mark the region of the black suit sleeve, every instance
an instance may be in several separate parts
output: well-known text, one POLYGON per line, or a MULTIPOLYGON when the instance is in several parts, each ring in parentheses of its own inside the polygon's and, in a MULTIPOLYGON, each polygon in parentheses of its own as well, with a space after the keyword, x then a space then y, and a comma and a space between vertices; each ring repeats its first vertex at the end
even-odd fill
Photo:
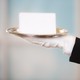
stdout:
POLYGON ((71 54, 69 61, 74 62, 80 64, 80 39, 76 37, 76 40, 71 54))

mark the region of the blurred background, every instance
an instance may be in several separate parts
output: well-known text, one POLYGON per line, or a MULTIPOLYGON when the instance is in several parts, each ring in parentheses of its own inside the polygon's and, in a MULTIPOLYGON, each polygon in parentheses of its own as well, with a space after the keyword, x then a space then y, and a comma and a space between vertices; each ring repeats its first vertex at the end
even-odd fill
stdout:
POLYGON ((77 64, 69 62, 69 56, 65 55, 61 49, 56 49, 50 48, 50 49, 28 43, 22 39, 13 35, 6 33, 6 29, 12 27, 18 27, 19 22, 19 13, 22 12, 51 12, 56 13, 57 17, 57 27, 60 26, 60 27, 68 30, 69 34, 74 35, 79 37, 80 35, 79 30, 80 32, 80 27, 79 29, 80 23, 80 0, 0 0, 0 80, 80 80, 80 75, 79 77, 80 71, 79 64, 77 64))

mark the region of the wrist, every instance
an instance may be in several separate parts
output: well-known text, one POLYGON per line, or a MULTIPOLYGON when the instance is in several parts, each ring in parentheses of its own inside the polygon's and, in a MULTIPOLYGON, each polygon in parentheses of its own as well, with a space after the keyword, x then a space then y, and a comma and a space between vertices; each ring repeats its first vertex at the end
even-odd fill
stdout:
POLYGON ((64 45, 63 49, 64 53, 69 54, 67 55, 71 55, 75 42, 76 37, 72 36, 69 36, 65 37, 64 41, 64 45))

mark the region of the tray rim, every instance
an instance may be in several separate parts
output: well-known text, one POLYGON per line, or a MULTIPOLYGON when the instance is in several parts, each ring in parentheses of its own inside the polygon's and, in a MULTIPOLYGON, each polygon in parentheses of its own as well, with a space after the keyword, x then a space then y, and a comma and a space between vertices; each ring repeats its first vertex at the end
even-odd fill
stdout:
MULTIPOLYGON (((57 32, 56 34, 52 34, 52 35, 34 35, 34 34, 26 34, 26 33, 21 33, 21 32, 17 31, 19 29, 15 27, 6 29, 6 32, 10 33, 10 34, 13 34, 19 36, 19 35, 23 35, 23 36, 42 37, 43 38, 43 37, 58 37, 58 36, 64 36, 67 35, 68 31, 65 29, 58 28, 58 29, 60 29, 60 30, 65 30, 64 32, 61 32, 61 33, 57 32)), ((56 29, 57 29, 57 28, 56 29)))

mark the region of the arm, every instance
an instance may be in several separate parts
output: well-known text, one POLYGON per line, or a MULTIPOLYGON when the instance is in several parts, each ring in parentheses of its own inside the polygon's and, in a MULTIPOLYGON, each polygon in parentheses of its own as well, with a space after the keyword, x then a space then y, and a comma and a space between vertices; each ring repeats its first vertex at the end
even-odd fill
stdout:
POLYGON ((20 35, 16 35, 24 39, 29 41, 31 43, 43 46, 49 48, 62 48, 65 54, 68 54, 70 56, 69 60, 70 62, 79 63, 80 65, 80 39, 76 37, 68 35, 60 37, 57 37, 53 38, 55 37, 51 38, 38 38, 30 36, 20 35))
POLYGON ((39 41, 40 39, 39 40, 38 39, 36 39, 37 41, 34 41, 34 44, 35 42, 39 43, 39 45, 44 46, 49 48, 55 48, 55 47, 62 48, 65 54, 68 54, 70 56, 69 60, 71 62, 77 63, 80 64, 80 39, 78 37, 70 36, 69 34, 68 36, 60 37, 59 38, 48 39, 48 40, 47 39, 41 39, 40 44, 39 41), (38 41, 38 42, 37 41, 38 41))

